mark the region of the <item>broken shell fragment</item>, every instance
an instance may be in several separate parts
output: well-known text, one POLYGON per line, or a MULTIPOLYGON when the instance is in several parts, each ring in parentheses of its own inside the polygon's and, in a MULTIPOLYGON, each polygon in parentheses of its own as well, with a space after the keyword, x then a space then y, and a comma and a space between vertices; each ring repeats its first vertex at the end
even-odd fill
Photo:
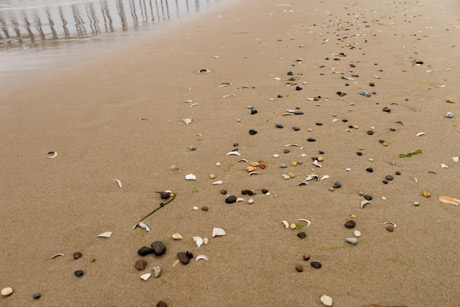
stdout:
POLYGON ((305 180, 308 181, 312 181, 310 180, 315 179, 319 180, 319 176, 315 174, 311 174, 307 176, 305 180))
POLYGON ((151 273, 148 273, 141 275, 140 278, 146 281, 147 280, 149 279, 152 274, 151 273))
POLYGON ((198 73, 201 73, 199 74, 204 73, 209 73, 210 71, 210 70, 203 68, 199 70, 198 69, 198 73))
POLYGON ((281 222, 285 227, 287 230, 289 228, 289 224, 286 220, 282 220, 281 222))
POLYGON ((321 177, 320 181, 322 181, 327 179, 331 176, 327 175, 323 175, 325 176, 321 177))
POLYGON ((208 258, 204 255, 200 255, 196 257, 196 261, 203 260, 209 261, 208 260, 208 258))
POLYGON ((204 242, 204 240, 200 237, 193 237, 193 241, 195 242, 198 247, 200 247, 204 242))
POLYGON ((153 269, 154 278, 159 278, 161 276, 162 272, 162 271, 161 267, 157 266, 156 265, 153 269))
POLYGON ((460 200, 446 196, 440 196, 439 199, 441 202, 451 204, 457 206, 460 204, 460 200))
POLYGON ((189 174, 185 176, 185 179, 188 180, 196 180, 196 176, 193 174, 189 174))
POLYGON ((362 200, 364 201, 361 201, 360 205, 362 209, 364 209, 366 205, 370 204, 370 202, 366 200, 362 200))
POLYGON ((417 137, 425 135, 425 133, 423 132, 418 133, 416 135, 417 137))
POLYGON ((237 202, 242 202, 246 201, 242 198, 237 198, 236 202, 239 203, 237 202))
POLYGON ((460 159, 460 157, 456 156, 457 157, 452 157, 452 160, 456 163, 458 163, 460 159))
POLYGON ((192 123, 193 120, 188 118, 186 119, 182 119, 182 120, 186 125, 190 125, 188 124, 192 123))
POLYGON ((235 151, 230 151, 232 152, 228 152, 227 155, 228 156, 232 155, 239 156, 240 156, 240 153, 239 153, 235 151))
POLYGON ((309 220, 305 219, 298 219, 298 221, 306 222, 308 227, 309 225, 310 227, 311 222, 309 220))
POLYGON ((395 229, 397 226, 398 225, 390 221, 387 221, 383 224, 388 224, 393 226, 395 229))
POLYGON ((183 237, 180 233, 176 233, 172 235, 172 239, 177 240, 182 240, 183 238, 183 237))
POLYGON ((332 306, 333 304, 333 299, 330 297, 326 295, 322 295, 320 299, 320 300, 324 306, 332 306))
POLYGON ((148 232, 150 231, 150 229, 144 222, 140 222, 134 226, 133 229, 137 229, 135 228, 140 227, 144 229, 148 232))
POLYGON ((226 234, 225 230, 221 228, 213 228, 212 235, 213 239, 215 237, 221 236, 225 236, 226 234))
POLYGON ((51 154, 52 156, 46 158, 50 159, 53 159, 57 157, 58 156, 58 152, 50 151, 52 152, 48 152, 48 156, 49 155, 51 154))
POLYGON ((248 160, 246 159, 241 159, 236 162, 244 162, 248 163, 248 160))
POLYGON ((249 176, 255 175, 259 175, 259 173, 255 171, 253 171, 249 173, 249 176))
POLYGON ((213 185, 222 185, 223 183, 223 181, 216 181, 211 184, 213 185))
POLYGON ((106 238, 110 238, 112 234, 112 232, 108 231, 109 232, 105 232, 98 235, 97 237, 106 238))
POLYGON ((55 255, 50 258, 53 259, 60 256, 64 256, 64 254, 63 253, 59 253, 55 255))
POLYGON ((122 188, 122 182, 118 179, 112 179, 117 182, 120 188, 122 188))
POLYGON ((321 163, 320 165, 316 159, 313 163, 313 165, 317 166, 317 167, 321 168, 322 167, 321 163))

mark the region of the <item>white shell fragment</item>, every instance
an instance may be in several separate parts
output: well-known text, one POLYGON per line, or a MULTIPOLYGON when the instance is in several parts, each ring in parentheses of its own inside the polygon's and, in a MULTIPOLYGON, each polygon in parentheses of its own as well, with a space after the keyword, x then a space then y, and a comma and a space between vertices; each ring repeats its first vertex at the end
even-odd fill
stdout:
POLYGON ((188 125, 188 124, 192 123, 193 120, 188 118, 186 119, 182 119, 183 122, 188 125))
POLYGON ((244 198, 237 198, 236 202, 238 203, 239 202, 244 202, 245 201, 244 198))
POLYGON ((310 227, 311 222, 309 220, 305 219, 298 219, 298 221, 306 222, 308 227, 309 225, 310 227))
POLYGON ((150 232, 150 228, 143 222, 140 222, 134 226, 133 229, 137 229, 135 228, 140 227, 144 229, 148 232, 150 232))
POLYGON ((198 257, 197 255, 196 261, 203 260, 209 261, 208 260, 208 258, 204 255, 199 255, 198 257))
POLYGON ((107 232, 102 233, 97 236, 99 239, 99 237, 104 238, 110 238, 112 236, 112 232, 109 231, 107 232))
POLYGON ((244 162, 248 163, 248 160, 246 159, 241 159, 236 162, 244 162))
POLYGON ((451 112, 447 112, 444 116, 444 117, 449 118, 453 118, 454 116, 455 115, 451 112))
POLYGON ((295 147, 299 147, 299 145, 297 144, 286 144, 285 147, 291 147, 291 146, 295 147))
POLYGON ((221 236, 225 236, 226 234, 225 230, 221 228, 213 228, 212 235, 213 239, 215 237, 221 236))
POLYGON ((281 222, 285 227, 287 230, 289 228, 289 224, 286 220, 282 220, 281 222))
POLYGON ((222 185, 223 183, 223 181, 216 181, 211 184, 213 185, 222 185))
POLYGON ((305 180, 308 181, 310 181, 314 179, 319 180, 319 176, 315 174, 311 174, 307 176, 305 180))
POLYGON ((141 275, 140 278, 146 281, 147 280, 149 279, 152 274, 151 273, 148 273, 141 275))
POLYGON ((194 206, 191 208, 195 211, 198 211, 199 209, 199 207, 198 206, 194 206))
POLYGON ((159 278, 161 276, 162 272, 162 271, 161 267, 157 266, 156 265, 153 269, 153 273, 155 278, 159 278))
POLYGON ((52 256, 51 259, 53 259, 60 256, 64 256, 64 254, 63 253, 59 253, 57 254, 52 256))
POLYGON ((322 181, 327 179, 331 176, 327 175, 323 175, 325 176, 321 177, 320 181, 322 181))
POLYGON ((460 200, 446 196, 440 196, 439 199, 441 202, 451 204, 457 206, 460 204, 460 200))
POLYGON ((360 206, 363 210, 364 209, 366 205, 370 204, 370 202, 366 200, 362 200, 364 201, 361 201, 360 206))
POLYGON ((201 73, 209 73, 210 71, 210 70, 203 68, 204 69, 200 69, 196 72, 201 73))
POLYGON ((286 174, 282 174, 282 177, 286 180, 287 180, 291 178, 290 176, 286 174))
POLYGON ((326 295, 322 295, 320 299, 320 300, 324 306, 332 306, 333 304, 333 299, 330 297, 326 295))
POLYGON ((249 176, 255 175, 259 175, 259 173, 255 171, 251 172, 250 171, 249 176))
POLYGON ((196 180, 196 176, 193 174, 189 174, 185 176, 185 179, 188 180, 196 180))
POLYGON ((46 158, 50 159, 53 159, 57 157, 58 156, 58 152, 50 151, 52 152, 48 152, 48 154, 52 154, 53 155, 46 158))
POLYGON ((122 186, 122 182, 118 179, 114 179, 112 180, 116 181, 120 188, 124 187, 122 186))
POLYGON ((320 164, 319 163, 316 159, 313 163, 313 165, 314 165, 320 168, 323 166, 320 164))
POLYGON ((421 133, 417 133, 416 137, 417 135, 417 137, 425 135, 425 133, 423 132, 419 132, 421 133))
POLYGON ((361 232, 359 230, 355 230, 354 233, 355 237, 360 237, 361 236, 361 232))
POLYGON ((358 243, 358 239, 357 238, 353 238, 349 237, 351 238, 347 238, 344 240, 348 243, 355 245, 358 243))
POLYGON ((172 239, 177 240, 182 240, 183 238, 183 237, 180 233, 176 233, 172 235, 172 239))
POLYGON ((394 228, 398 227, 397 226, 395 223, 388 221, 387 221, 383 224, 389 224, 393 225, 394 228))
POLYGON ((235 151, 230 151, 232 152, 228 152, 227 155, 228 156, 233 155, 240 156, 240 153, 235 151))
POLYGON ((198 247, 200 247, 204 242, 204 240, 200 237, 193 237, 193 241, 195 242, 198 247))
POLYGON ((441 164, 441 168, 446 169, 444 168, 448 168, 449 167, 445 164, 441 164))
POLYGON ((457 157, 452 157, 452 160, 456 163, 458 163, 460 159, 460 157, 456 156, 457 157))

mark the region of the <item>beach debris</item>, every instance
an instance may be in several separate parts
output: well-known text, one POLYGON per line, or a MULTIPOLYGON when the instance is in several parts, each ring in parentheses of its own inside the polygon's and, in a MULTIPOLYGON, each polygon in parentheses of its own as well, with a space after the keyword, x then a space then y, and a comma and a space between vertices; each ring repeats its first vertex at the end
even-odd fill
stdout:
POLYGON ((416 134, 417 137, 425 135, 425 133, 424 132, 420 132, 416 134))
POLYGON ((179 233, 175 233, 172 235, 172 239, 177 240, 182 240, 183 238, 183 236, 179 233))
POLYGON ((187 119, 182 119, 182 120, 186 125, 190 125, 188 124, 192 123, 193 120, 189 118, 185 118, 187 119))
POLYGON ((213 239, 214 237, 225 236, 226 234, 226 233, 224 229, 220 228, 213 228, 212 235, 213 239))
POLYGON ((289 224, 288 221, 284 220, 281 221, 281 222, 284 226, 287 230, 289 228, 289 224))
POLYGON ((385 221, 384 224, 388 225, 392 225, 394 228, 398 227, 396 226, 398 225, 393 222, 389 221, 385 221))
POLYGON ((322 295, 320 298, 321 303, 325 306, 332 306, 333 304, 333 299, 330 297, 326 295, 322 295))
POLYGON ((154 278, 159 278, 161 276, 162 272, 162 270, 160 266, 156 266, 153 268, 153 272, 154 278))
POLYGON ((185 179, 188 180, 193 181, 197 179, 195 175, 193 174, 189 174, 185 176, 185 179))
POLYGON ((445 164, 441 164, 441 168, 445 169, 449 167, 445 164))
POLYGON ((355 245, 358 243, 358 239, 357 238, 353 238, 349 237, 351 238, 347 238, 344 240, 348 243, 355 245))
POLYGON ((200 70, 199 68, 198 73, 202 74, 200 73, 210 73, 210 70, 203 68, 201 69, 200 70))
POLYGON ((314 179, 319 180, 319 176, 315 174, 310 174, 306 177, 305 181, 310 181, 314 179))
POLYGON ((13 288, 9 287, 6 287, 2 289, 1 292, 2 296, 9 296, 14 292, 13 288))
POLYGON ((40 299, 41 297, 41 293, 37 292, 35 293, 34 293, 32 297, 35 299, 40 299))
POLYGON ((208 258, 204 255, 200 255, 196 257, 196 261, 203 260, 209 261, 208 260, 208 258))
POLYGON ((124 187, 122 186, 122 182, 118 179, 114 179, 112 180, 116 181, 120 188, 124 187))
POLYGON ((75 273, 74 274, 76 277, 80 277, 84 275, 84 271, 82 270, 77 270, 73 272, 75 273))
POLYGON ((456 163, 458 163, 460 159, 460 157, 456 156, 457 157, 452 157, 452 160, 456 163))
POLYGON ((240 153, 236 151, 232 151, 230 152, 229 153, 228 151, 227 156, 233 155, 240 156, 240 153))
POLYGON ((303 266, 298 264, 298 265, 295 266, 296 271, 300 273, 301 272, 303 272, 303 266))
POLYGON ((439 199, 441 202, 454 205, 457 206, 460 204, 460 200, 458 199, 453 198, 446 196, 440 196, 439 199))
POLYGON ((59 253, 54 255, 50 258, 52 259, 56 258, 60 256, 64 256, 64 254, 63 253, 59 253))
POLYGON ((422 196, 426 198, 429 198, 431 196, 430 192, 426 191, 424 191, 423 193, 422 191, 422 196))
POLYGON ((58 156, 58 152, 52 151, 48 152, 48 155, 53 155, 46 158, 50 159, 53 159, 57 157, 58 156))
POLYGON ((329 175, 325 175, 321 177, 320 180, 321 181, 325 180, 331 177, 329 175))
POLYGON ((197 236, 192 238, 194 242, 195 242, 198 247, 200 247, 204 242, 204 240, 200 237, 197 236))
POLYGON ((422 150, 420 149, 417 150, 406 154, 400 154, 399 156, 400 158, 411 157, 413 155, 417 154, 421 154, 422 152, 422 150))
POLYGON ((141 271, 145 269, 147 265, 147 262, 145 260, 141 259, 136 261, 134 267, 137 269, 135 270, 141 271))
POLYGON ((236 202, 238 203, 239 202, 244 202, 245 201, 244 198, 237 198, 236 202))
POLYGON ((241 159, 236 162, 244 162, 248 163, 248 160, 246 159, 241 159))
POLYGON ((150 232, 150 228, 143 222, 140 222, 136 224, 136 226, 135 224, 133 228, 134 230, 138 227, 140 227, 144 229, 148 232, 150 232))
POLYGON ((445 118, 449 118, 449 119, 454 117, 454 114, 451 112, 447 112, 444 116, 445 118))
POLYGON ((355 237, 360 237, 361 236, 361 232, 359 230, 355 230, 354 233, 355 237))
POLYGON ((73 258, 76 260, 82 257, 82 253, 80 252, 76 252, 73 254, 73 258))
POLYGON ((151 273, 147 273, 142 275, 139 277, 145 281, 149 279, 150 278, 152 274, 151 273))
POLYGON ((299 219, 297 220, 303 222, 307 223, 307 226, 310 226, 311 223, 312 222, 307 219, 299 219))
POLYGON ((249 173, 249 176, 255 175, 259 175, 259 172, 253 171, 249 173))
POLYGON ((219 180, 221 181, 216 181, 211 184, 213 185, 222 185, 223 183, 223 181, 219 180))
POLYGON ((102 233, 97 236, 99 239, 99 237, 102 238, 110 238, 112 236, 112 232, 109 231, 107 232, 102 233))
POLYGON ((370 204, 371 203, 367 200, 364 200, 360 202, 360 206, 363 210, 364 209, 366 205, 370 204))

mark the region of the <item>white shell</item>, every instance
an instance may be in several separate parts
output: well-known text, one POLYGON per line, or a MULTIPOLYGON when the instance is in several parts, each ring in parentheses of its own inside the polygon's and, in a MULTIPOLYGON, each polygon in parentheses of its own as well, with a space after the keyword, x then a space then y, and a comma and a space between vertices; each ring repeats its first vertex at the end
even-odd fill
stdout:
POLYGON ((198 261, 202 259, 208 261, 208 258, 204 255, 199 255, 198 257, 197 255, 196 261, 198 261))
POLYGON ((196 176, 193 174, 189 174, 185 176, 185 179, 188 180, 196 180, 196 176))
POLYGON ((333 299, 330 297, 326 295, 322 295, 324 296, 321 296, 320 300, 323 304, 325 306, 332 306, 333 304, 333 299))
POLYGON ((112 232, 108 231, 109 232, 105 232, 98 235, 97 237, 110 238, 112 236, 112 232))
POLYGON ((189 106, 192 107, 199 105, 198 104, 198 103, 194 103, 189 106))
POLYGON ((358 243, 358 239, 356 238, 347 238, 344 240, 348 243, 355 245, 358 243))
POLYGON ((327 175, 323 175, 325 176, 321 177, 320 181, 322 181, 327 179, 331 176, 327 175))
POLYGON ((246 159, 241 159, 236 162, 244 162, 248 163, 248 160, 246 159))
POLYGON ((223 183, 223 181, 216 181, 211 184, 213 185, 222 185, 223 183))
POLYGON ((367 204, 370 204, 370 202, 366 200, 362 200, 364 201, 361 201, 360 205, 363 210, 364 208, 367 204))
POLYGON ((152 274, 151 273, 147 273, 140 276, 140 278, 144 280, 148 280, 152 274))
POLYGON ((188 118, 186 119, 182 119, 183 122, 188 125, 188 124, 192 123, 193 120, 188 118))
POLYGON ((199 209, 199 207, 197 206, 193 206, 193 208, 191 208, 195 211, 198 211, 199 209))
POLYGON ((441 167, 443 168, 447 168, 449 167, 445 164, 441 164, 441 167))
POLYGON ((117 182, 120 188, 124 187, 122 186, 122 182, 118 179, 112 179, 117 182))
POLYGON ((255 175, 259 175, 259 173, 255 171, 251 172, 250 171, 249 176, 255 175))
POLYGON ((289 224, 286 220, 282 220, 281 222, 285 227, 287 230, 289 228, 289 224))
POLYGON ((280 155, 278 154, 273 154, 274 159, 275 158, 279 158, 280 155))
POLYGON ((346 168, 346 171, 349 172, 351 171, 351 168, 346 168))
POLYGON ((185 103, 192 103, 194 101, 190 100, 186 100, 185 103))
POLYGON ((457 157, 452 157, 452 160, 457 163, 457 161, 458 163, 460 159, 457 155, 457 157))
POLYGON ((389 224, 393 225, 394 228, 398 227, 397 226, 395 223, 388 221, 387 221, 383 224, 389 224))
POLYGON ((235 151, 230 151, 232 152, 229 152, 228 151, 227 156, 233 155, 240 156, 240 153, 239 153, 235 151))
POLYGON ((320 164, 319 163, 316 159, 313 163, 313 165, 314 165, 320 168, 323 166, 320 164))
POLYGON ((58 152, 50 152, 47 154, 54 154, 51 156, 46 158, 51 159, 56 158, 58 156, 58 152))
POLYGON ((302 221, 307 223, 307 226, 310 226, 311 222, 309 220, 305 219, 298 219, 298 221, 302 221))
POLYGON ((290 176, 286 174, 282 174, 282 177, 286 180, 290 179, 290 176))
POLYGON ((212 235, 213 239, 215 237, 222 236, 226 235, 226 233, 224 229, 220 228, 213 228, 212 235))
POLYGON ((248 204, 253 204, 254 202, 254 198, 253 200, 252 198, 248 200, 248 204))
POLYGON ((418 179, 414 177, 415 178, 411 178, 416 184, 418 181, 418 179))
POLYGON ((236 202, 238 203, 239 202, 244 202, 245 201, 244 198, 237 198, 236 202))
POLYGON ((203 241, 203 242, 206 246, 209 242, 209 239, 208 238, 204 238, 203 241))
POLYGON ((319 176, 315 174, 311 174, 307 176, 305 180, 308 181, 312 181, 310 180, 315 179, 319 180, 319 176))
POLYGON ((204 240, 200 237, 193 237, 193 241, 195 242, 198 247, 200 247, 204 242, 204 240))
POLYGON ((299 147, 299 145, 297 144, 286 144, 285 147, 291 147, 289 146, 299 147))
POLYGON ((416 135, 417 137, 425 135, 425 133, 423 132, 418 133, 416 135))
POLYGON ((134 226, 133 229, 136 229, 138 226, 144 229, 148 232, 150 231, 150 229, 144 222, 140 222, 134 226))
POLYGON ((172 235, 172 239, 177 240, 182 240, 183 238, 183 237, 180 233, 176 233, 172 235))
POLYGON ((55 255, 50 258, 53 259, 60 256, 64 256, 64 254, 63 253, 59 253, 55 255))
POLYGON ((153 269, 153 273, 155 278, 159 278, 161 276, 162 272, 162 271, 161 267, 157 266, 156 265, 153 269))
POLYGON ((354 233, 354 234, 356 237, 360 237, 361 236, 361 232, 359 230, 355 230, 354 233))
POLYGON ((221 164, 222 163, 218 162, 217 161, 216 166, 221 166, 221 164))

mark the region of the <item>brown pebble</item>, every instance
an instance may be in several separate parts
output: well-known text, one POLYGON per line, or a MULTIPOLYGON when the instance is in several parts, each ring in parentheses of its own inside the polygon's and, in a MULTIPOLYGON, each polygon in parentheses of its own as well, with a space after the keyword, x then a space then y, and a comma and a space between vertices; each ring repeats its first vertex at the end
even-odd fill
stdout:
POLYGON ((82 254, 80 252, 76 252, 73 254, 73 258, 76 260, 82 257, 82 254))
POLYGON ((284 153, 286 153, 286 154, 290 152, 290 150, 286 149, 284 149, 284 153))
POLYGON ((356 224, 355 221, 351 220, 348 221, 343 225, 347 228, 354 228, 356 224))
POLYGON ((157 307, 167 307, 167 304, 163 301, 159 301, 156 306, 157 307))
POLYGON ((301 265, 296 265, 295 268, 298 272, 303 272, 303 266, 301 265))
POLYGON ((207 206, 202 206, 201 208, 202 210, 207 212, 209 209, 207 206))
POLYGON ((387 225, 386 228, 387 231, 392 232, 394 231, 394 226, 392 225, 387 225))
POLYGON ((304 261, 308 261, 310 259, 310 255, 307 253, 303 255, 303 259, 304 261))
POLYGON ((144 270, 147 265, 147 262, 144 260, 137 260, 135 263, 135 268, 139 271, 140 271, 144 270))

